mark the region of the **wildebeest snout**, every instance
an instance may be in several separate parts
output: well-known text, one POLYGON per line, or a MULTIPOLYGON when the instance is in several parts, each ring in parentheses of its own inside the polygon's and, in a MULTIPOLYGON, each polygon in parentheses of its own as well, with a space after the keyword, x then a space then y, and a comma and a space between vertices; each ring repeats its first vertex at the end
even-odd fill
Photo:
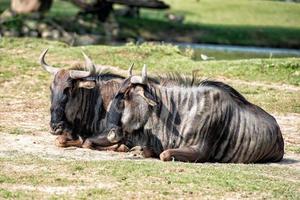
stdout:
POLYGON ((56 123, 50 122, 50 126, 51 130, 50 133, 54 135, 59 135, 63 133, 63 129, 64 127, 63 122, 56 123))

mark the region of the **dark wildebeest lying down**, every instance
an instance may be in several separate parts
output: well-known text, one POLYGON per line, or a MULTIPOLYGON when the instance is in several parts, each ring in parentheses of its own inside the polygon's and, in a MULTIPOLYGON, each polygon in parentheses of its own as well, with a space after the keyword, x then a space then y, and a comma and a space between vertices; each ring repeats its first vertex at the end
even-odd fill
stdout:
MULTIPOLYGON (((40 63, 44 69, 55 76, 50 88, 51 92, 51 122, 50 120, 51 133, 55 135, 59 135, 56 140, 56 145, 62 147, 75 146, 79 147, 94 148, 100 150, 110 150, 125 151, 128 149, 123 145, 114 145, 108 141, 106 135, 102 133, 106 127, 106 115, 108 105, 125 77, 110 73, 100 73, 96 71, 103 71, 105 66, 97 70, 95 66, 89 58, 85 54, 86 66, 90 71, 82 71, 82 68, 66 69, 61 69, 48 65, 45 61, 45 56, 48 50, 45 50, 40 57, 40 63)), ((182 77, 174 76, 169 76, 166 78, 162 78, 160 82, 156 79, 151 79, 151 83, 164 85, 193 84, 195 80, 189 80, 182 77)), ((132 137, 132 140, 126 140, 126 145, 132 147, 139 144, 139 139, 132 137)))
MULTIPOLYGON (((50 125, 52 135, 59 135, 56 141, 56 145, 61 147, 74 146, 81 147, 85 139, 103 132, 106 122, 106 108, 114 94, 118 90, 119 84, 124 78, 118 75, 110 73, 104 73, 102 74, 97 71, 95 66, 89 58, 84 54, 86 66, 90 71, 82 71, 83 67, 76 67, 73 69, 61 69, 48 65, 44 60, 47 50, 45 50, 40 57, 40 62, 43 68, 54 76, 53 82, 52 82, 50 87, 51 93, 51 106, 50 110, 51 114, 51 118, 50 125)), ((98 138, 99 145, 99 149, 112 145, 104 135, 102 139, 98 138)), ((113 149, 117 150, 118 146, 114 146, 113 149)))
POLYGON ((193 162, 222 162, 245 163, 268 162, 277 162, 282 159, 284 152, 284 143, 280 129, 275 119, 269 114, 259 107, 248 102, 244 97, 231 87, 221 82, 207 81, 203 81, 199 87, 166 87, 149 83, 146 74, 145 66, 141 76, 131 76, 125 80, 112 101, 109 109, 108 118, 108 128, 110 131, 107 138, 112 142, 117 142, 120 138, 135 134, 139 135, 141 141, 144 140, 145 149, 150 150, 154 156, 159 157, 164 161, 169 161, 173 159, 180 161, 193 162))

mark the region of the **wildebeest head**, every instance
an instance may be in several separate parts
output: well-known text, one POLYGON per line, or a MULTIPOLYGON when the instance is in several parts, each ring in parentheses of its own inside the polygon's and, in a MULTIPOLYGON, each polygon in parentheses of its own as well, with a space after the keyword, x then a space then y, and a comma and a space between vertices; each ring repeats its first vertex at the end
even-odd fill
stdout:
POLYGON ((50 87, 51 93, 51 105, 50 109, 51 115, 50 125, 51 129, 51 133, 55 135, 59 135, 63 133, 65 117, 65 107, 68 100, 73 94, 74 90, 77 88, 82 88, 91 89, 95 87, 95 82, 92 80, 88 80, 87 78, 95 73, 95 67, 92 61, 83 53, 85 59, 86 67, 90 70, 88 71, 71 70, 61 69, 57 68, 47 64, 45 61, 45 56, 48 50, 47 48, 40 56, 40 63, 44 69, 53 75, 54 77, 50 87))
POLYGON ((107 127, 109 131, 108 138, 111 142, 117 142, 124 136, 123 133, 130 133, 143 127, 146 123, 153 109, 152 108, 157 104, 155 97, 151 91, 149 85, 147 75, 147 70, 145 64, 142 72, 142 76, 132 76, 132 66, 129 70, 129 78, 125 79, 116 95, 112 100, 108 114, 108 127, 107 127))

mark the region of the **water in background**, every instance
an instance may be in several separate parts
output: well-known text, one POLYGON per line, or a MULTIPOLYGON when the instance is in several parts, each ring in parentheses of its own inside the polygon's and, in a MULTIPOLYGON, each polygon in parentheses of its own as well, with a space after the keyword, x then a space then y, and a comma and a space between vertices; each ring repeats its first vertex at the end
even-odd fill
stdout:
POLYGON ((187 51, 192 48, 193 52, 193 56, 192 56, 194 60, 232 60, 243 59, 266 58, 277 58, 296 57, 300 58, 300 51, 293 49, 281 49, 273 48, 253 47, 234 46, 226 45, 217 45, 195 44, 175 44, 179 46, 182 51, 187 51))

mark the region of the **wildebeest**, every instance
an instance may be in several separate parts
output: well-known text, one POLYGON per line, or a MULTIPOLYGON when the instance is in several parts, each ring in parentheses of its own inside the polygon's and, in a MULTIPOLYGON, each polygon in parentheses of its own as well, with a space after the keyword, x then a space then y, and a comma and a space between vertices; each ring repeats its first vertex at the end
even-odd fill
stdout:
POLYGON ((244 163, 267 162, 276 162, 282 159, 284 152, 284 143, 280 129, 275 119, 269 114, 259 107, 249 102, 239 93, 231 87, 223 83, 214 81, 204 81, 197 87, 166 87, 149 83, 147 78, 146 67, 143 68, 142 76, 131 76, 124 81, 111 103, 108 115, 108 127, 110 130, 108 137, 109 141, 117 142, 120 138, 135 134, 140 134, 141 140, 145 140, 145 147, 151 150, 154 156, 159 156, 162 161, 169 161, 173 159, 180 161, 195 162, 223 162, 244 163))
MULTIPOLYGON (((50 120, 51 133, 55 135, 59 135, 56 141, 56 145, 61 147, 74 146, 90 148, 95 148, 99 150, 111 149, 115 150, 124 151, 126 150, 126 146, 115 145, 111 147, 112 143, 108 141, 104 131, 106 127, 106 119, 107 108, 112 98, 117 91, 124 77, 111 73, 100 73, 97 71, 104 71, 103 67, 97 70, 92 61, 84 54, 86 66, 90 71, 82 71, 82 68, 60 69, 49 65, 45 62, 46 50, 40 55, 40 63, 44 69, 54 75, 54 80, 53 80, 50 88, 51 92, 51 122, 50 120)), ((161 81, 152 78, 150 79, 153 84, 169 85, 188 84, 194 84, 194 79, 191 80, 176 76, 168 76, 165 78, 161 78, 161 81)), ((138 137, 133 137, 132 140, 127 140, 126 143, 131 147, 139 144, 138 137)))
MULTIPOLYGON (((51 73, 54 77, 50 87, 51 93, 51 109, 50 107, 51 116, 50 125, 52 134, 60 136, 56 140, 56 145, 61 147, 74 146, 81 147, 84 140, 97 134, 101 134, 106 123, 106 109, 113 95, 117 90, 119 86, 119 82, 124 79, 122 76, 110 73, 98 73, 95 66, 89 58, 84 54, 86 66, 90 71, 83 71, 82 67, 71 69, 61 69, 48 65, 44 60, 47 50, 45 50, 40 57, 40 63, 45 70, 51 73)), ((102 140, 98 139, 99 145, 104 147, 112 145, 104 136, 102 140)))

